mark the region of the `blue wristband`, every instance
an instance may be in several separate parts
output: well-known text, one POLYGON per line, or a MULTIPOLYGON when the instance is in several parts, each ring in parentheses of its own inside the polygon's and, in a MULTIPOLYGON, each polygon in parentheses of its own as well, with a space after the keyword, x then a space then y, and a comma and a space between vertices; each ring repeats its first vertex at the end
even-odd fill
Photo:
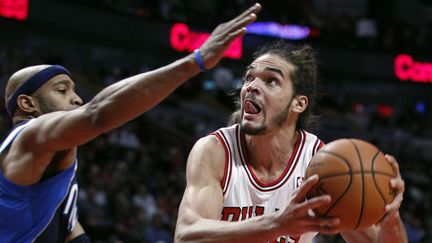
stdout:
POLYGON ((201 56, 200 51, 199 49, 195 49, 194 52, 195 59, 198 66, 200 70, 201 71, 203 72, 207 70, 205 66, 201 56))

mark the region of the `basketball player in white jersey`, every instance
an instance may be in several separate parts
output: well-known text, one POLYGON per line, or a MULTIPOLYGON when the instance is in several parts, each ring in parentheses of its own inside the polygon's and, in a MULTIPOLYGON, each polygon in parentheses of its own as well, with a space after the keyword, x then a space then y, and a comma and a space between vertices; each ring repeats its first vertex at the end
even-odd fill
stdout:
POLYGON ((228 22, 218 26, 207 41, 193 53, 159 69, 127 78, 107 87, 99 93, 88 104, 82 105, 82 100, 75 92, 75 85, 68 70, 58 65, 40 65, 24 68, 13 74, 7 84, 5 98, 7 110, 15 126, 0 147, 0 243, 25 243, 30 242, 57 243, 61 242, 86 243, 90 241, 77 221, 77 213, 76 204, 78 192, 75 174, 77 166, 76 152, 78 146, 133 119, 154 106, 166 97, 176 88, 187 80, 200 72, 217 64, 230 43, 237 37, 246 33, 245 27, 255 20, 261 8, 258 3, 228 22))
MULTIPOLYGON (((177 242, 310 242, 317 233, 332 234, 339 233, 338 227, 339 219, 314 217, 309 210, 330 202, 330 195, 324 195, 305 201, 306 194, 319 180, 316 175, 303 182, 306 168, 313 155, 323 146, 323 142, 314 135, 303 130, 311 116, 311 105, 315 97, 316 69, 314 54, 310 47, 293 47, 282 42, 278 42, 264 48, 255 54, 253 62, 248 66, 244 75, 244 83, 240 93, 240 110, 235 119, 237 124, 220 129, 212 134, 200 139, 194 146, 188 158, 187 171, 187 186, 180 206, 175 237, 177 242)), ((387 215, 380 225, 371 227, 366 230, 340 233, 347 242, 407 242, 406 233, 398 212, 404 189, 404 184, 399 174, 392 181, 391 186, 399 192, 392 204, 386 206, 387 215)), ((386 156, 396 171, 399 172, 397 162, 390 156, 386 156)))

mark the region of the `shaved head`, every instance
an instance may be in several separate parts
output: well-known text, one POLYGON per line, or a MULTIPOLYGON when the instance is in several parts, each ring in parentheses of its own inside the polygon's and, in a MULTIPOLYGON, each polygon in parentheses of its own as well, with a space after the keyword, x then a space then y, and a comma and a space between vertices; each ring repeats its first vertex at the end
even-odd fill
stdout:
POLYGON ((12 75, 8 81, 5 91, 5 104, 7 104, 7 101, 17 88, 25 81, 35 74, 46 68, 50 67, 52 65, 35 65, 37 66, 32 66, 24 68, 18 71, 13 74, 12 75))
MULTIPOLYGON (((5 97, 6 109, 10 117, 13 118, 15 112, 18 108, 25 113, 36 115, 42 112, 47 113, 47 110, 41 110, 41 104, 42 100, 40 96, 48 95, 50 92, 44 91, 45 94, 36 96, 38 90, 44 90, 44 87, 49 87, 54 82, 66 82, 70 83, 71 88, 73 83, 70 77, 71 76, 69 71, 60 65, 39 65, 35 66, 32 66, 19 70, 10 77, 6 87, 5 97), (46 86, 47 82, 51 84, 46 86)), ((74 108, 79 102, 81 105, 82 101, 72 89, 70 93, 75 100, 75 97, 77 102, 73 103, 71 100, 68 104, 60 105, 56 104, 63 102, 61 94, 55 98, 53 97, 56 95, 49 97, 56 99, 49 102, 58 110, 68 110, 73 106, 74 108), (72 106, 68 107, 70 103, 72 106)), ((43 98, 47 100, 48 96, 43 98)))

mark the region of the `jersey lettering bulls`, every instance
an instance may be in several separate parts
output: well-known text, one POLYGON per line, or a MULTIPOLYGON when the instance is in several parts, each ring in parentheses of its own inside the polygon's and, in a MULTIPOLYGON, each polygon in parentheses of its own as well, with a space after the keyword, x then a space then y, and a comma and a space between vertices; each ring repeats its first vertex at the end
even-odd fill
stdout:
MULTIPOLYGON (((258 216, 275 212, 275 211, 285 208, 292 193, 303 181, 306 169, 312 157, 323 144, 316 136, 303 130, 299 131, 300 135, 295 144, 292 155, 285 169, 278 179, 271 183, 263 183, 256 177, 252 169, 248 163, 245 151, 245 135, 240 129, 239 125, 233 125, 233 126, 220 129, 213 133, 222 143, 224 146, 226 156, 224 176, 221 182, 224 196, 224 205, 221 215, 221 220, 232 221, 239 221, 258 216)), ((307 242, 311 242, 316 233, 308 233, 296 238, 286 236, 282 236, 277 239, 269 239, 269 242, 298 242, 302 243, 307 242)))

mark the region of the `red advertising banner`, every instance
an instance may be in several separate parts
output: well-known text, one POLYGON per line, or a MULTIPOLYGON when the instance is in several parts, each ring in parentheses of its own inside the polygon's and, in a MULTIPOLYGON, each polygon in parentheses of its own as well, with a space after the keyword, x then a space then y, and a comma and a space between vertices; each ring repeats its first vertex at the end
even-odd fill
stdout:
MULTIPOLYGON (((170 43, 172 48, 178 51, 187 51, 192 52, 196 49, 200 47, 210 35, 209 33, 195 32, 191 31, 187 25, 182 23, 177 23, 172 26, 170 33, 170 43)), ((225 52, 224 57, 235 59, 240 59, 242 55, 242 38, 238 37, 233 41, 225 52)))
POLYGON ((394 63, 394 71, 397 78, 402 81, 410 81, 422 83, 432 83, 432 63, 430 63, 415 61, 411 55, 405 54, 400 54, 396 56, 394 63))

